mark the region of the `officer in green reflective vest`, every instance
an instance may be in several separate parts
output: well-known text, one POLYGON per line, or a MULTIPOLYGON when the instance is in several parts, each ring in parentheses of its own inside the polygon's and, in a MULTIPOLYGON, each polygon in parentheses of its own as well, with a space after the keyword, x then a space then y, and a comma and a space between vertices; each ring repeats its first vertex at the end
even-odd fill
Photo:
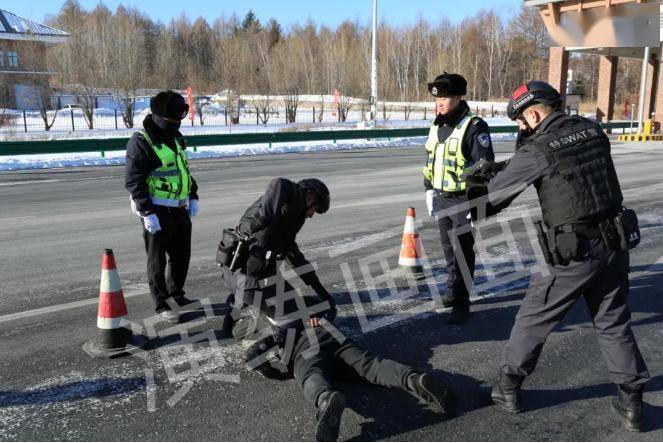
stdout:
POLYGON ((465 182, 461 180, 461 175, 475 163, 482 159, 495 160, 489 129, 485 121, 471 112, 469 106, 461 97, 466 94, 467 81, 460 75, 444 73, 428 84, 429 91, 436 99, 436 117, 431 127, 425 146, 428 161, 423 169, 426 200, 429 216, 437 218, 448 273, 446 294, 439 300, 435 300, 436 310, 452 307, 451 314, 446 322, 453 324, 461 324, 468 320, 470 306, 468 285, 471 286, 474 273, 475 256, 474 249, 474 238, 469 225, 468 210, 461 211, 459 206, 467 201, 465 182))
POLYGON ((181 122, 187 115, 189 107, 181 95, 172 91, 162 91, 150 100, 151 113, 145 118, 142 131, 134 133, 127 145, 125 176, 125 187, 131 193, 131 210, 141 217, 144 242, 147 255, 147 270, 149 287, 156 311, 164 321, 177 324, 180 315, 172 309, 167 301, 170 297, 179 306, 184 306, 193 302, 185 294, 183 289, 188 271, 191 252, 191 219, 198 211, 197 184, 190 174, 185 144, 179 129, 181 122), (169 271, 166 275, 166 263, 169 271))

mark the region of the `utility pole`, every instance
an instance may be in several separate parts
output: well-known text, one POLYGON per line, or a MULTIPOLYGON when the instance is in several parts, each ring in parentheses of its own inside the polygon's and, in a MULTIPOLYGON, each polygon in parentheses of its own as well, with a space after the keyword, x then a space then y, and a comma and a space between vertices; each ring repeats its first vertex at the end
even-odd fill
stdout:
POLYGON ((372 52, 371 75, 371 94, 369 102, 370 106, 370 121, 371 127, 376 127, 377 107, 377 31, 377 0, 373 0, 372 32, 372 52))
POLYGON ((645 101, 646 91, 647 73, 648 65, 650 54, 650 48, 645 46, 644 51, 644 56, 642 64, 641 79, 639 101, 638 124, 638 134, 642 133, 643 125, 643 120, 647 117, 645 114, 645 101))

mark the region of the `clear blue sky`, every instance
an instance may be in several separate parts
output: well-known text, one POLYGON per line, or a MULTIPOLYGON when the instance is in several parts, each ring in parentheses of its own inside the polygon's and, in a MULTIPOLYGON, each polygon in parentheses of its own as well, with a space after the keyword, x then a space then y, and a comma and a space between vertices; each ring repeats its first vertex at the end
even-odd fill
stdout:
MULTIPOLYGON (((369 24, 372 5, 372 0, 191 0, 103 0, 102 2, 113 11, 120 4, 135 7, 156 21, 167 22, 185 13, 190 18, 204 17, 211 23, 214 19, 223 15, 227 17, 234 13, 240 17, 244 16, 251 8, 263 23, 274 17, 285 27, 294 23, 303 23, 310 17, 317 23, 334 27, 342 21, 359 19, 360 23, 369 24)), ((445 17, 455 23, 483 8, 492 9, 504 15, 510 15, 520 8, 523 0, 378 0, 378 19, 394 25, 414 23, 420 15, 434 23, 445 17)), ((43 21, 47 16, 57 14, 64 0, 13 0, 8 2, 0 1, 0 7, 23 17, 37 21, 43 21)), ((80 0, 80 4, 86 9, 93 9, 100 0, 80 0)))

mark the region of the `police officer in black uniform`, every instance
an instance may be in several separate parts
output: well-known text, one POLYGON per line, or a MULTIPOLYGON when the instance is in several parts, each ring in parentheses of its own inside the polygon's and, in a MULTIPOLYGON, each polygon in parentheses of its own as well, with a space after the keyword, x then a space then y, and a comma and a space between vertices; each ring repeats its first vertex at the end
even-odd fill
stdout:
POLYGON ((522 85, 513 92, 508 105, 508 116, 518 121, 520 129, 516 151, 502 171, 497 173, 485 186, 471 186, 468 192, 471 198, 481 197, 487 202, 473 210, 473 217, 493 215, 510 204, 516 196, 532 183, 536 187, 544 221, 538 225, 540 243, 549 264, 550 275, 534 275, 520 308, 503 355, 500 377, 494 386, 491 395, 494 402, 511 412, 520 412, 519 392, 524 379, 534 370, 547 336, 562 319, 578 298, 583 297, 590 313, 604 360, 612 380, 618 385, 618 397, 612 400, 612 408, 625 422, 628 430, 639 431, 643 430, 642 411, 642 392, 649 375, 630 326, 630 311, 627 303, 629 260, 628 246, 623 242, 631 233, 622 228, 628 211, 622 208, 623 197, 610 153, 610 141, 597 123, 579 116, 569 116, 559 110, 562 100, 559 92, 545 82, 531 81, 522 85))
POLYGON ((144 118, 142 131, 134 133, 126 146, 125 188, 130 192, 132 212, 141 217, 144 243, 147 254, 147 272, 150 291, 157 312, 165 322, 175 323, 179 321, 179 314, 173 310, 166 300, 173 299, 179 307, 194 302, 185 296, 184 286, 188 271, 191 252, 192 217, 198 213, 198 187, 189 170, 185 143, 179 130, 181 122, 188 113, 189 107, 181 95, 172 91, 162 91, 150 99, 151 113, 144 118))
POLYGON ((417 371, 396 361, 381 358, 359 346, 356 342, 340 333, 333 324, 336 309, 324 309, 317 314, 319 320, 314 323, 293 319, 299 311, 317 306, 325 302, 317 297, 304 297, 305 308, 290 297, 260 310, 245 309, 231 327, 235 338, 257 338, 256 342, 249 347, 245 356, 248 367, 269 378, 280 379, 293 376, 301 388, 305 399, 316 408, 316 441, 337 441, 346 397, 334 387, 334 381, 367 381, 373 384, 403 389, 435 411, 448 417, 455 416, 457 398, 439 377, 417 371))
POLYGON ((435 97, 437 111, 437 115, 431 127, 425 147, 427 152, 427 163, 423 170, 426 199, 429 215, 437 218, 441 241, 448 272, 446 293, 441 300, 436 300, 436 310, 451 307, 452 311, 447 321, 451 324, 463 324, 469 316, 469 292, 463 277, 463 261, 467 267, 467 279, 473 279, 475 265, 474 238, 471 232, 455 232, 469 223, 467 212, 456 211, 452 208, 467 201, 466 185, 460 176, 475 163, 483 159, 491 161, 495 160, 488 126, 484 120, 472 113, 468 105, 461 97, 466 94, 467 81, 460 74, 450 74, 445 72, 428 85, 429 92, 435 97), (453 246, 451 235, 457 237, 460 251, 453 246), (458 258, 462 254, 462 261, 458 258))
POLYGON ((335 301, 320 281, 315 271, 298 247, 296 237, 307 218, 311 218, 317 213, 322 214, 328 211, 330 204, 330 194, 326 185, 320 180, 313 178, 305 179, 296 183, 284 178, 276 178, 270 182, 265 193, 248 208, 235 229, 234 235, 243 242, 234 251, 237 256, 232 271, 229 266, 223 266, 223 280, 231 292, 227 302, 236 309, 227 317, 224 329, 228 330, 233 315, 237 315, 237 310, 253 305, 256 292, 260 293, 259 303, 263 303, 281 291, 288 292, 293 289, 286 280, 284 288, 275 282, 260 285, 263 279, 277 278, 278 264, 284 258, 297 271, 300 278, 335 310, 335 301))

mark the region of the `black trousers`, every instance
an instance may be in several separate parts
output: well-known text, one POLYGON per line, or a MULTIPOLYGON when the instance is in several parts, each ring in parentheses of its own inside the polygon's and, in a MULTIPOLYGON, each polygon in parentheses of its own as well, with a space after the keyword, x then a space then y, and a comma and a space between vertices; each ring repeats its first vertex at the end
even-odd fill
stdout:
POLYGON ((179 297, 185 294, 183 289, 188 271, 191 253, 191 236, 192 228, 191 221, 186 208, 171 208, 160 206, 155 206, 155 213, 159 219, 161 230, 153 234, 149 233, 143 226, 143 235, 147 258, 147 270, 148 282, 151 296, 155 304, 155 311, 160 312, 168 308, 165 300, 171 297, 179 297))
POLYGON ((469 292, 463 277, 463 263, 465 263, 468 276, 473 279, 475 268, 474 236, 471 231, 459 233, 455 230, 467 225, 471 222, 466 218, 467 211, 454 213, 453 207, 466 202, 467 198, 463 195, 456 197, 444 197, 438 193, 438 201, 443 212, 452 214, 438 218, 438 224, 441 242, 448 272, 446 298, 450 301, 452 306, 469 306, 469 292), (453 237, 456 241, 454 246, 453 237))
POLYGON ((396 387, 405 389, 408 376, 415 372, 412 368, 392 360, 381 358, 362 348, 349 338, 340 343, 329 333, 321 327, 315 329, 318 342, 316 352, 308 352, 312 346, 307 335, 303 333, 295 348, 292 363, 292 369, 295 378, 301 387, 306 400, 316 406, 318 397, 322 392, 334 390, 333 380, 354 381, 366 380, 370 383, 390 387, 396 387))
POLYGON ((630 326, 631 315, 627 302, 629 287, 628 279, 629 257, 628 252, 608 250, 597 240, 580 242, 582 261, 573 261, 567 266, 550 266, 551 274, 547 276, 534 275, 518 313, 508 342, 503 353, 502 371, 507 374, 527 376, 534 370, 547 336, 564 317, 578 298, 584 297, 593 323, 602 355, 613 382, 619 384, 644 383, 650 377, 630 326))

